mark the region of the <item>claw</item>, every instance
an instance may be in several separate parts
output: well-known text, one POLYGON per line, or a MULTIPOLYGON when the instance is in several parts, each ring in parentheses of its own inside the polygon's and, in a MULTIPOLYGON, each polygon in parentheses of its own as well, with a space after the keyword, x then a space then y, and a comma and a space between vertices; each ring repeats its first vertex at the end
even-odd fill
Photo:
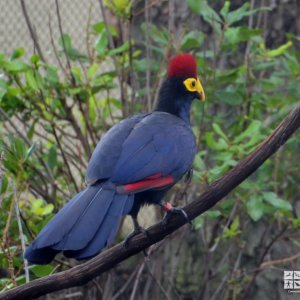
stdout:
POLYGON ((162 221, 163 226, 165 227, 172 214, 182 214, 183 216, 190 225, 192 225, 192 223, 187 214, 184 210, 183 208, 179 207, 172 207, 172 206, 168 201, 164 207, 163 205, 163 207, 166 212, 166 214, 162 221))
POLYGON ((130 240, 135 236, 141 233, 143 233, 150 241, 150 236, 147 230, 142 227, 138 224, 138 222, 136 218, 132 217, 134 228, 134 230, 126 236, 123 243, 123 247, 126 249, 128 246, 130 240))

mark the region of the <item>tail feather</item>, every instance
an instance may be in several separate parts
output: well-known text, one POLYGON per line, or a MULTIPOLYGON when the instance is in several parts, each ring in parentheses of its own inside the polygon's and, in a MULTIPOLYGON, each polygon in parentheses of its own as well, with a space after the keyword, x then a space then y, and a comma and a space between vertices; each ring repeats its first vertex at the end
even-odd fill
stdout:
POLYGON ((75 258, 79 260, 86 259, 94 256, 99 253, 99 249, 101 249, 108 245, 113 241, 118 230, 122 215, 127 214, 130 210, 133 204, 133 195, 124 197, 123 195, 115 195, 113 202, 110 208, 97 232, 94 237, 89 243, 86 247, 78 251, 64 251, 65 256, 75 258))
POLYGON ((69 231, 60 242, 53 246, 53 249, 60 250, 79 250, 85 247, 90 241, 94 236, 98 227, 102 224, 103 220, 111 207, 114 196, 114 191, 110 190, 106 190, 102 186, 95 195, 89 204, 69 231))
POLYGON ((34 242, 26 250, 25 257, 31 262, 40 264, 49 263, 59 251, 63 251, 66 256, 81 259, 93 256, 100 252, 102 248, 106 246, 110 240, 114 238, 118 228, 121 217, 132 209, 133 201, 133 196, 123 195, 116 194, 114 189, 109 182, 101 183, 88 187, 83 191, 76 195, 45 227, 40 233, 34 242))
POLYGON ((54 245, 58 243, 67 235, 78 220, 85 212, 87 208, 95 198, 95 194, 99 191, 99 186, 92 186, 87 188, 73 197, 51 220, 43 229, 33 243, 34 248, 39 248, 54 245))

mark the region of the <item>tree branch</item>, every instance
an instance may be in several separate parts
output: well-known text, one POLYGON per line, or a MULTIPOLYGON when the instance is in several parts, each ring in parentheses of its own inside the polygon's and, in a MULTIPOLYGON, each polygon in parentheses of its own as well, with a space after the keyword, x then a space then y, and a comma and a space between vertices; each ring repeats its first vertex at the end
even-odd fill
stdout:
MULTIPOLYGON (((164 227, 161 222, 151 226, 148 230, 151 240, 150 240, 142 234, 135 236, 130 242, 126 250, 121 243, 103 252, 94 258, 70 269, 50 276, 38 279, 29 283, 12 289, 0 295, 0 299, 31 299, 48 293, 83 284, 91 280, 97 276, 112 268, 117 264, 149 247, 151 245, 163 239, 177 229, 185 224, 185 219, 180 215, 173 215, 165 227, 164 227)), ((248 177, 255 171, 273 154, 281 147, 300 126, 300 105, 291 111, 291 112, 264 142, 260 145, 248 156, 221 178, 210 185, 208 189, 199 197, 184 208, 190 219, 193 219, 206 211, 213 206, 248 177)))
POLYGON ((37 35, 31 22, 28 14, 26 6, 24 0, 20 0, 21 5, 23 14, 29 31, 35 47, 39 56, 40 56, 41 60, 46 63, 46 61, 40 46, 37 35))

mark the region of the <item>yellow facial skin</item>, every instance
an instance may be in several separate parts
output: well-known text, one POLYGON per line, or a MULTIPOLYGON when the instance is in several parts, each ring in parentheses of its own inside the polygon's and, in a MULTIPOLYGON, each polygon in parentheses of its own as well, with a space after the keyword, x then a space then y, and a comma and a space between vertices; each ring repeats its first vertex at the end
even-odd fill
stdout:
POLYGON ((205 101, 205 93, 199 78, 188 78, 183 82, 187 90, 191 92, 197 92, 199 94, 199 98, 201 101, 205 101))

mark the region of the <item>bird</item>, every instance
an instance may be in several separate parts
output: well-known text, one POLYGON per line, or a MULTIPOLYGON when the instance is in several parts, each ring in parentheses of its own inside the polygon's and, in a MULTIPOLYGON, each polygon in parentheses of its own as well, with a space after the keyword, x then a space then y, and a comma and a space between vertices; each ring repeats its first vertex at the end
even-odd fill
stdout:
POLYGON ((190 112, 194 99, 205 100, 205 94, 197 72, 197 64, 196 59, 191 53, 181 53, 170 58, 167 70, 167 75, 160 88, 156 107, 151 112, 138 114, 125 119, 110 128, 97 144, 88 163, 86 175, 86 187, 69 201, 49 222, 41 231, 34 241, 26 248, 25 259, 34 264, 49 264, 61 251, 65 257, 80 260, 89 259, 100 253, 102 249, 112 243, 117 233, 122 217, 129 214, 132 218, 134 230, 125 238, 124 245, 128 245, 132 237, 141 232, 148 233, 139 224, 137 220, 138 212, 142 206, 152 204, 164 207, 166 214, 166 221, 172 213, 181 213, 187 218, 185 211, 179 207, 174 207, 168 202, 164 205, 163 200, 169 190, 191 170, 193 161, 196 154, 196 143, 191 127, 190 112))

